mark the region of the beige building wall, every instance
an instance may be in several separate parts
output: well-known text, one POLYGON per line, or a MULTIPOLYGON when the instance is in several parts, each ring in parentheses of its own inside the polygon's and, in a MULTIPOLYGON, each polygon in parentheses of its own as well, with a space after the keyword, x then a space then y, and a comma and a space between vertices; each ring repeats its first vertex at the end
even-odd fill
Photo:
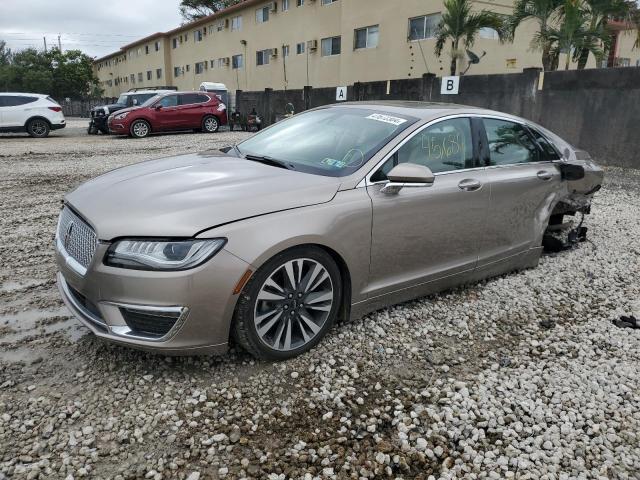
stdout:
MULTIPOLYGON (((438 14, 443 10, 443 0, 339 0, 326 4, 321 0, 304 0, 304 5, 298 6, 298 0, 288 0, 288 10, 282 10, 286 2, 249 0, 242 5, 173 30, 128 46, 122 51, 96 61, 98 76, 105 88, 105 95, 114 96, 133 87, 173 85, 182 90, 197 89, 202 81, 225 83, 230 90, 293 89, 309 85, 316 87, 329 87, 369 81, 419 77, 428 72, 441 76, 449 75, 450 47, 446 46, 440 58, 435 55, 435 39, 408 40, 410 18, 438 14), (372 48, 354 49, 355 29, 378 25, 378 45, 372 48), (322 56, 322 38, 341 36, 341 54, 329 56, 322 56), (277 55, 269 56, 267 65, 257 65, 256 51, 277 49, 277 55), (278 7, 269 13, 268 22, 258 22, 256 11, 274 4, 278 7), (145 53, 145 46, 153 45, 159 40, 163 48, 158 52, 145 53), (232 57, 242 55, 242 68, 234 68, 232 57), (109 78, 129 78, 123 83, 107 85, 109 78), (317 49, 311 52, 307 47, 309 41, 317 41, 317 49), (156 68, 163 69, 162 79, 156 79, 156 68), (304 52, 298 55, 296 45, 304 44, 304 52), (114 63, 114 59, 125 54, 126 61, 114 63), (289 56, 283 55, 283 46, 288 46, 289 56), (147 80, 147 71, 154 72, 151 81, 147 80), (143 72, 143 82, 138 81, 139 72, 143 72), (131 83, 131 73, 135 76, 136 84, 131 83)), ((541 67, 541 52, 531 47, 531 40, 538 27, 535 22, 527 21, 518 28, 513 43, 501 43, 487 32, 483 32, 470 49, 482 58, 479 64, 470 67, 468 74, 514 73, 528 67, 541 67)), ((487 9, 506 15, 511 14, 511 0, 478 0, 474 2, 476 10, 487 9)), ((459 62, 459 71, 466 69, 468 62, 464 59, 459 62)), ((565 68, 564 55, 560 56, 560 68, 565 68)), ((587 67, 595 67, 595 59, 591 57, 587 67)), ((633 58, 639 58, 640 52, 633 51, 633 58)), ((620 48, 630 50, 625 42, 620 48)))

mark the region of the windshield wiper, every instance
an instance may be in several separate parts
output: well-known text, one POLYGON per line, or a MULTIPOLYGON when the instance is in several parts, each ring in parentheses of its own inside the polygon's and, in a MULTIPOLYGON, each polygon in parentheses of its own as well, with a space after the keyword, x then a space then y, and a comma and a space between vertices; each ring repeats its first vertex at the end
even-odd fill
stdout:
POLYGON ((296 168, 294 166, 286 162, 272 158, 273 157, 249 154, 245 154, 244 157, 245 159, 262 163, 285 169, 292 170, 296 168))

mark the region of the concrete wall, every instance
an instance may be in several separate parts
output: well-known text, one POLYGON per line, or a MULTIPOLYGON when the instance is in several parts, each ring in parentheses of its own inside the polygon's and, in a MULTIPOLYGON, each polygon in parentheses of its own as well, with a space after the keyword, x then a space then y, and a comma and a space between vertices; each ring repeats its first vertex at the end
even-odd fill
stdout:
MULTIPOLYGON (((348 100, 413 100, 465 104, 511 113, 534 121, 550 129, 574 145, 587 151, 600 163, 627 167, 640 168, 640 136, 637 132, 640 124, 640 67, 547 72, 541 78, 539 69, 528 69, 518 74, 470 75, 461 77, 459 95, 440 95, 440 78, 428 74, 419 79, 404 79, 363 83, 348 86, 348 100)), ((335 102, 336 88, 306 88, 288 92, 280 91, 237 92, 236 103, 241 112, 246 113, 255 107, 268 125, 279 115, 283 114, 286 100, 294 104, 296 112, 335 102)))

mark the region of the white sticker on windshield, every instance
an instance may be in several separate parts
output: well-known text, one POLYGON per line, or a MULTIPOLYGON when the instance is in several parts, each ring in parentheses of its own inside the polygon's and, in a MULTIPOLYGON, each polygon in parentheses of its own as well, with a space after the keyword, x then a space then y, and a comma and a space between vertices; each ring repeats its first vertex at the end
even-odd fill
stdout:
POLYGON ((408 120, 401 118, 387 115, 376 113, 370 115, 366 118, 395 125, 397 126, 403 124, 408 120))

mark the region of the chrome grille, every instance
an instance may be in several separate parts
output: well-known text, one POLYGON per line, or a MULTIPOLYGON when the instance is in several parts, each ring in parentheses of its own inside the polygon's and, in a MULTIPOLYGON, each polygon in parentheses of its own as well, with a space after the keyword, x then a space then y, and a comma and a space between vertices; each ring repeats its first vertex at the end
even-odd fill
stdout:
POLYGON ((57 236, 59 245, 68 255, 86 269, 90 264, 96 249, 97 241, 97 237, 93 229, 83 220, 71 210, 67 207, 64 207, 60 215, 57 232, 57 236))

